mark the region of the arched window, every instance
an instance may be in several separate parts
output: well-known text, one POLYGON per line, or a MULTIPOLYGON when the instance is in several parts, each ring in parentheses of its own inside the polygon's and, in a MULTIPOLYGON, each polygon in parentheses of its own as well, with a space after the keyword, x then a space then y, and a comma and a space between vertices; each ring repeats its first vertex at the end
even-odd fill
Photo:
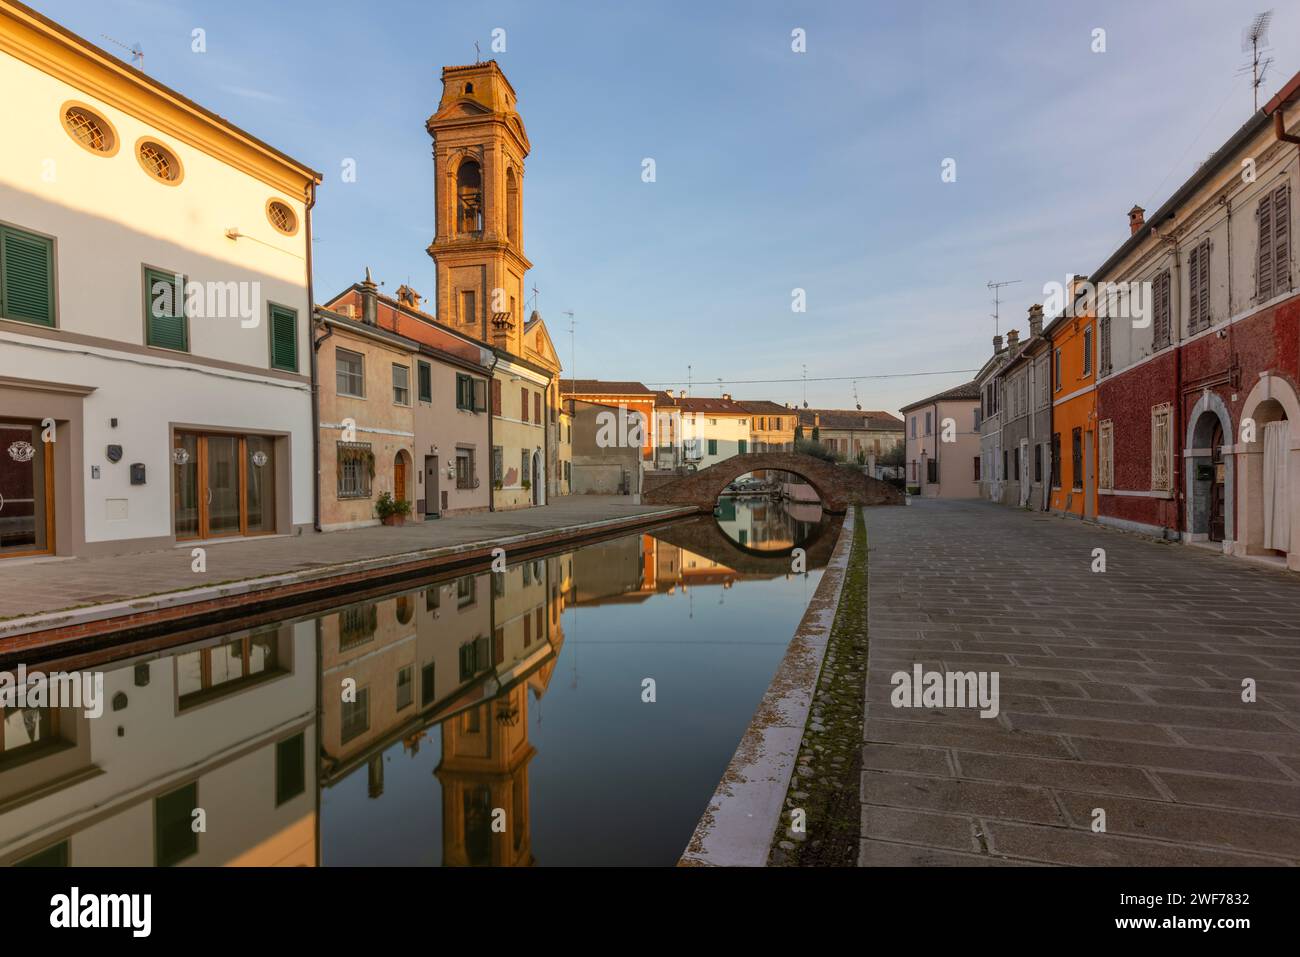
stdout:
POLYGON ((506 214, 507 236, 509 240, 517 242, 519 237, 519 192, 517 179, 513 169, 507 169, 506 198, 506 214))
POLYGON ((458 233, 480 233, 483 229, 482 184, 481 168, 477 162, 470 160, 461 164, 457 171, 457 211, 458 233))

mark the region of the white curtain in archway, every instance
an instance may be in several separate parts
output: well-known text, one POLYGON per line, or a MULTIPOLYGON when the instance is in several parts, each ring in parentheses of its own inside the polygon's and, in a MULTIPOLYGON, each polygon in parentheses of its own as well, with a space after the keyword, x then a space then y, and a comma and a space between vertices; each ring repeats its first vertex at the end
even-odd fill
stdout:
POLYGON ((1267 423, 1264 427, 1262 476, 1263 480, 1263 547, 1289 552, 1290 525, 1288 491, 1289 423, 1284 420, 1267 423))

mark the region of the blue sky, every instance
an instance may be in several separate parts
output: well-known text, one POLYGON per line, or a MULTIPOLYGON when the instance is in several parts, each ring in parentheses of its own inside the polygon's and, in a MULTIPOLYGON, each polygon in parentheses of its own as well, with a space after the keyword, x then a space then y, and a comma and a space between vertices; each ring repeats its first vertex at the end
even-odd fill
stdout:
MULTIPOLYGON (((368 264, 391 292, 403 281, 432 296, 433 178, 425 119, 437 108, 440 66, 474 61, 474 40, 499 61, 515 88, 532 144, 524 186, 525 245, 542 312, 565 362, 579 376, 684 384, 691 365, 696 395, 718 395, 717 379, 787 379, 854 376, 863 408, 893 408, 970 378, 963 373, 877 380, 871 376, 977 368, 992 349, 991 280, 1023 280, 1003 291, 1001 332, 1019 326, 1045 283, 1095 268, 1127 235, 1127 211, 1135 202, 1152 211, 1249 116, 1249 81, 1234 75, 1243 62, 1241 31, 1266 0, 1156 0, 1152 2, 645 2, 249 2, 243 0, 35 0, 36 9, 117 53, 102 35, 143 46, 147 72, 325 174, 315 215, 316 290, 322 299, 359 278, 368 264), (576 362, 571 362, 566 309, 576 314, 576 362), (191 53, 191 30, 206 30, 207 53, 191 53), (492 30, 506 30, 506 52, 490 53, 492 30), (806 289, 807 312, 790 310, 794 288, 806 289), (356 159, 357 182, 340 181, 344 159, 356 159), (806 30, 807 52, 790 50, 794 28, 806 30), (641 182, 645 157, 656 160, 657 182, 641 182), (956 159, 956 182, 941 182, 940 164, 956 159), (1106 52, 1090 50, 1096 28, 1106 30, 1106 52)), ((1300 4, 1273 2, 1272 57, 1261 103, 1300 68, 1300 4)), ((854 383, 809 382, 806 397, 813 407, 852 407, 854 383)), ((725 386, 736 397, 802 402, 798 382, 725 386)))

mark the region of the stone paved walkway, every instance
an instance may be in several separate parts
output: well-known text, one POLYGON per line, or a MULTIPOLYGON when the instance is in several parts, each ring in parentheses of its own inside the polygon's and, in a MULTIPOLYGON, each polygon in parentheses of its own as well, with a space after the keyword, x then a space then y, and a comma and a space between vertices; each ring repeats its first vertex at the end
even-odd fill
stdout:
POLYGON ((584 495, 558 498, 551 504, 537 508, 455 516, 428 522, 411 522, 399 527, 378 526, 329 533, 205 543, 207 572, 197 574, 191 570, 191 544, 127 556, 35 561, 14 560, 0 565, 0 620, 271 575, 302 571, 339 563, 434 548, 489 541, 511 536, 537 534, 593 522, 672 512, 676 507, 632 505, 629 497, 584 495))
POLYGON ((916 500, 906 509, 866 509, 869 553, 869 656, 863 774, 861 865, 955 865, 1025 863, 1093 865, 1236 865, 1300 863, 1300 576, 1172 543, 1164 544, 1097 526, 983 503, 916 500), (890 676, 919 662, 928 670, 999 671, 1001 714, 983 720, 976 711, 892 708, 890 676), (1244 678, 1257 681, 1258 702, 1242 703, 1244 678), (1092 573, 1093 548, 1105 548, 1106 572, 1092 573), (1096 808, 1105 812, 1105 834, 1091 830, 1096 808))

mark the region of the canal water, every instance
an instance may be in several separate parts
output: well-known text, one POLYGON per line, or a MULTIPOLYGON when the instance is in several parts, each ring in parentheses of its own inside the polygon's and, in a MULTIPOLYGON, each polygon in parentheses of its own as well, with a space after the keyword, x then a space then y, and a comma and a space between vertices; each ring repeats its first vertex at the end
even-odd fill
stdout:
POLYGON ((798 519, 778 500, 751 497, 729 500, 719 514, 510 563, 506 571, 469 574, 244 630, 123 659, 104 652, 87 669, 103 673, 104 714, 91 718, 78 709, 12 708, 4 710, 4 751, 0 758, 0 863, 88 865, 672 865, 683 851, 771 678, 819 580, 838 522, 798 519), (794 573, 797 558, 805 545, 810 568, 794 573))

